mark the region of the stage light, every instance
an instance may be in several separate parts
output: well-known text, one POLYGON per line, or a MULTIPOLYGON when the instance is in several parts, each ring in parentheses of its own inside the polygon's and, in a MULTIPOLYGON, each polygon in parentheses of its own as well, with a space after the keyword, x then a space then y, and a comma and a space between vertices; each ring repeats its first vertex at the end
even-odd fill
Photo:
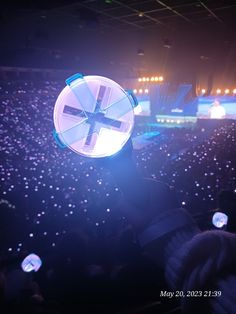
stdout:
POLYGON ((147 79, 146 77, 146 81, 149 82, 150 80, 149 76, 147 79))
POLYGON ((143 90, 141 89, 139 89, 139 93, 143 93, 143 90))
POLYGON ((151 77, 151 78, 152 83, 155 79, 154 77, 151 77))
POLYGON ((137 89, 134 89, 133 92, 135 95, 137 93, 137 89))
POLYGON ((144 78, 143 76, 142 81, 145 82, 146 80, 145 76, 144 78))
POLYGON ((144 56, 144 50, 142 49, 138 49, 137 53, 139 57, 140 56, 144 56))
POLYGON ((221 212, 218 212, 214 213, 214 214, 212 218, 212 223, 215 227, 220 228, 221 228, 226 225, 227 225, 228 221, 228 216, 225 214, 221 212))
POLYGON ((160 79, 157 77, 155 77, 155 81, 158 81, 160 79))
POLYGON ((217 89, 216 92, 218 94, 222 93, 221 92, 221 89, 217 89))
POLYGON ((62 90, 57 99, 55 104, 53 117, 55 129, 52 133, 57 144, 62 148, 66 147, 78 154, 88 157, 98 158, 111 156, 121 150, 130 137, 133 129, 134 121, 134 113, 133 108, 138 105, 137 101, 132 91, 126 91, 117 83, 105 77, 97 76, 84 76, 80 74, 75 74, 66 80, 67 86, 62 90))
POLYGON ((141 82, 142 82, 142 78, 138 78, 138 81, 141 82))
POLYGON ((150 91, 147 89, 145 89, 144 92, 147 93, 150 91))
POLYGON ((42 261, 41 261, 40 257, 35 254, 30 254, 22 261, 21 266, 22 270, 25 272, 29 272, 33 271, 37 272, 41 266, 42 265, 42 261))
POLYGON ((225 89, 225 94, 228 94, 229 93, 229 89, 225 89))
POLYGON ((234 89, 233 92, 233 94, 236 94, 236 89, 234 89))
POLYGON ((161 76, 159 76, 159 81, 163 81, 163 77, 161 76))
POLYGON ((144 13, 143 12, 139 12, 138 16, 141 17, 145 16, 144 15, 144 13))
POLYGON ((206 92, 206 89, 202 89, 201 92, 203 94, 207 93, 206 92))

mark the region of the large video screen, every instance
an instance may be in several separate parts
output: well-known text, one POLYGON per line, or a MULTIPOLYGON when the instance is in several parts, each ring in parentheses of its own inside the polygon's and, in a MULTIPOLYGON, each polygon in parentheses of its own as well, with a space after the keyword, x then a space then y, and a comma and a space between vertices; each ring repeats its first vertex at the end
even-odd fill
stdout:
POLYGON ((222 96, 218 97, 208 96, 206 97, 199 97, 198 102, 198 108, 197 117, 200 119, 236 119, 236 97, 234 96, 222 96))

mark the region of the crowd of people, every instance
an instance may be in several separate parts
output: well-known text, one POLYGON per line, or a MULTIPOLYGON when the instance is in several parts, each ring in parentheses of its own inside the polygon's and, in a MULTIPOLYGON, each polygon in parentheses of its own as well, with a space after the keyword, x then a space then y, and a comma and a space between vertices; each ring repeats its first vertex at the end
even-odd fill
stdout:
MULTIPOLYGON (((78 155, 69 150, 58 147, 53 137, 53 108, 58 95, 64 86, 64 82, 41 81, 37 82, 19 81, 0 82, 0 97, 1 101, 0 116, 0 178, 1 182, 0 199, 1 212, 0 225, 0 296, 3 313, 19 313, 19 305, 24 313, 101 313, 151 313, 157 311, 164 313, 176 308, 176 313, 180 311, 178 298, 167 300, 160 297, 160 291, 167 289, 168 284, 161 270, 149 256, 145 254, 138 240, 136 229, 132 221, 120 208, 124 192, 109 169, 106 165, 78 155), (25 256, 32 252, 36 253, 42 258, 42 267, 36 274, 22 272, 20 265, 25 256)), ((214 127, 193 126, 189 128, 162 128, 161 132, 145 150, 133 150, 133 161, 141 177, 160 181, 174 188, 176 197, 176 207, 182 207, 194 218, 201 230, 213 229, 211 222, 212 211, 220 207, 226 211, 230 208, 223 208, 221 190, 227 190, 233 196, 236 188, 235 138, 236 134, 236 123, 231 121, 214 127)), ((136 125, 133 137, 146 132, 145 126, 136 125)), ((231 220, 231 231, 236 232, 234 225, 231 220)))

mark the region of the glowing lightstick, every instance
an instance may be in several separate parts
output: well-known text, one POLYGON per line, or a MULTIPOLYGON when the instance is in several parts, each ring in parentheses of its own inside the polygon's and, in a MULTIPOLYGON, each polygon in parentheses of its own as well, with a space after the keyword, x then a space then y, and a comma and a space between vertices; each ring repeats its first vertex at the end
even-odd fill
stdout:
POLYGON ((33 271, 37 272, 41 266, 42 265, 42 261, 41 261, 40 257, 35 254, 30 254, 25 258, 21 264, 21 267, 24 272, 29 272, 33 271))
POLYGON ((60 93, 56 101, 54 109, 54 123, 55 129, 53 132, 54 137, 58 145, 63 148, 66 147, 79 154, 84 156, 97 158, 110 156, 116 153, 123 147, 130 137, 133 129, 134 121, 134 109, 138 104, 135 97, 131 91, 126 91, 117 83, 107 78, 99 76, 84 76, 80 74, 76 74, 66 80, 67 85, 60 93))
POLYGON ((226 225, 227 225, 228 221, 228 216, 225 214, 221 212, 218 212, 214 213, 214 214, 212 218, 212 223, 215 227, 220 228, 221 228, 226 225))

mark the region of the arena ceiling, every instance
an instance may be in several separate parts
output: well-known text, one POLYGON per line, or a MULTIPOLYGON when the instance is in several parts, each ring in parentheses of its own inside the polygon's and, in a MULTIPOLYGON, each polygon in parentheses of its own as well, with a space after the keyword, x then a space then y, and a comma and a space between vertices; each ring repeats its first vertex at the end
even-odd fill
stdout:
POLYGON ((231 24, 235 22, 236 10, 236 4, 235 0, 209 0, 205 1, 177 0, 97 0, 82 0, 78 1, 70 0, 56 0, 48 1, 42 0, 40 1, 37 0, 33 1, 19 1, 13 7, 10 2, 6 2, 2 7, 6 12, 10 14, 14 11, 16 15, 36 14, 45 19, 53 15, 60 17, 69 18, 71 22, 78 23, 81 27, 87 27, 92 26, 104 28, 129 29, 139 30, 153 28, 163 28, 170 29, 179 25, 183 25, 187 27, 191 25, 196 26, 206 25, 208 23, 226 24, 231 24))
POLYGON ((13 5, 13 1, 9 0, 1 4, 0 24, 0 65, 51 67, 63 68, 75 66, 85 68, 100 69, 111 68, 125 76, 140 72, 158 71, 162 73, 182 73, 190 71, 198 73, 200 68, 206 72, 219 73, 235 82, 236 48, 235 36, 236 30, 236 0, 204 0, 200 1, 188 0, 38 0, 20 0, 13 5))

